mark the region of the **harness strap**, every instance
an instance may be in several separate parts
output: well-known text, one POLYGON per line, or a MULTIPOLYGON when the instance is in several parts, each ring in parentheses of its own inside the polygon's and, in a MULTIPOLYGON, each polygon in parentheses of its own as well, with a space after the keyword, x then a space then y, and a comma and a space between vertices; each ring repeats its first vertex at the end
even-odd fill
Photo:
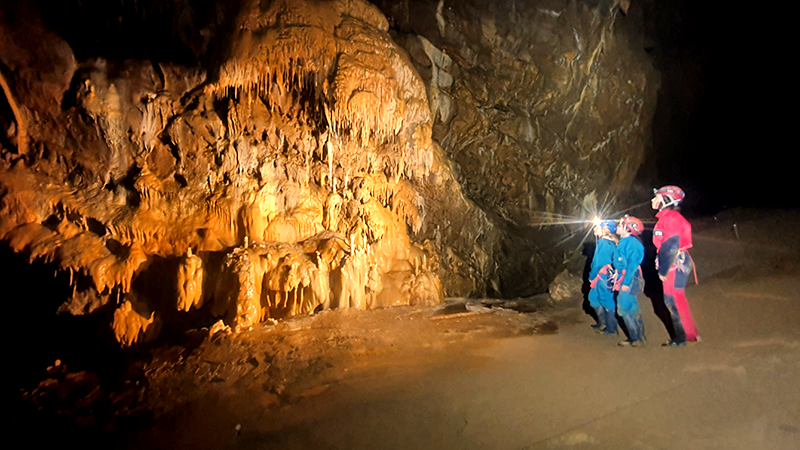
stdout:
MULTIPOLYGON (((692 262, 692 270, 694 277, 696 285, 699 285, 699 283, 696 270, 696 265, 693 259, 688 251, 688 248, 686 249, 679 250, 679 252, 685 252, 689 257, 692 262)), ((674 262, 673 264, 670 268, 669 271, 676 270, 677 268, 676 264, 674 262)))
POLYGON ((601 276, 608 273, 611 266, 612 265, 609 264, 605 265, 599 270, 597 276, 591 281, 594 282, 598 280, 599 280, 601 276))

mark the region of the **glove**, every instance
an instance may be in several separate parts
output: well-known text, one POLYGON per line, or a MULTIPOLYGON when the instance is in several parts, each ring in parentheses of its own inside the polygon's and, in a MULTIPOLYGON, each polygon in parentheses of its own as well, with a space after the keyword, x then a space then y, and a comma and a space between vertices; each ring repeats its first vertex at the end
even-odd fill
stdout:
POLYGON ((630 286, 622 286, 620 290, 623 292, 629 292, 630 290, 630 286))

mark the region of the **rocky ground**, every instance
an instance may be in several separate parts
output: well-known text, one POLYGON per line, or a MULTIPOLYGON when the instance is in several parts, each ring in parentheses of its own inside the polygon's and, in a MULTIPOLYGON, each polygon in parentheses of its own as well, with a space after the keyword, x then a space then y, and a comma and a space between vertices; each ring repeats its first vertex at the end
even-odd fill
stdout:
POLYGON ((553 305, 547 297, 507 301, 453 299, 439 309, 404 307, 363 312, 333 311, 299 320, 263 326, 235 335, 203 329, 192 331, 180 339, 135 355, 126 375, 111 383, 89 372, 71 372, 63 365, 51 367, 39 386, 25 391, 14 415, 13 429, 32 443, 80 439, 81 444, 123 448, 543 448, 611 448, 792 449, 800 438, 800 298, 800 233, 791 228, 799 214, 780 211, 734 211, 695 221, 695 258, 701 283, 686 290, 704 341, 695 347, 663 348, 659 344, 668 338, 656 298, 641 297, 649 343, 644 349, 625 349, 592 333, 578 299, 553 305))
MULTIPOLYGON (((247 392, 256 408, 281 410, 315 396, 344 381, 372 375, 377 371, 395 371, 399 368, 419 367, 455 358, 472 348, 507 337, 557 333, 559 325, 552 319, 556 307, 548 294, 512 300, 451 298, 439 307, 399 307, 366 311, 350 310, 328 310, 318 314, 278 323, 268 323, 234 334, 220 323, 216 327, 188 330, 184 336, 125 355, 126 371, 104 376, 88 371, 73 371, 59 360, 44 370, 44 379, 34 387, 23 389, 14 420, 23 427, 39 427, 44 423, 58 431, 55 435, 106 444, 122 435, 134 434, 155 424, 169 422, 204 403, 210 397, 236 395, 247 392)), ((575 309, 561 311, 577 322, 579 313, 575 309)), ((49 441, 54 435, 48 434, 41 437, 49 441)))

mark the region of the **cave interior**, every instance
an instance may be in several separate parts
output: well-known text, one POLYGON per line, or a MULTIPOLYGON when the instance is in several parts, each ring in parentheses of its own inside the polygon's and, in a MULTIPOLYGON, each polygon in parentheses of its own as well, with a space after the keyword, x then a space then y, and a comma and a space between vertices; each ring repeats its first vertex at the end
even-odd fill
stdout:
POLYGON ((185 330, 222 322, 235 330, 330 309, 368 309, 404 305, 439 305, 445 297, 510 298, 543 294, 559 273, 582 269, 580 246, 587 219, 647 202, 653 186, 676 183, 687 191, 686 214, 700 216, 739 206, 795 206, 791 166, 783 163, 776 135, 781 121, 761 100, 777 89, 752 43, 760 31, 742 32, 718 7, 695 1, 544 0, 367 2, 362 0, 188 1, 41 0, 0 6, 0 250, 2 295, 15 341, 12 358, 20 362, 14 383, 22 384, 55 359, 67 357, 73 367, 113 373, 124 371, 126 354, 153 340, 181 340, 185 330))

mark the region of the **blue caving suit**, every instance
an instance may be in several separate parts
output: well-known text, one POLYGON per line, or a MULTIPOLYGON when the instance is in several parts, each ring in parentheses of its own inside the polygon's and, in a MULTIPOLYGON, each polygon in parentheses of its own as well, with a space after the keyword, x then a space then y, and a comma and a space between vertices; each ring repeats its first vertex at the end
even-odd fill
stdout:
POLYGON ((622 317, 629 332, 629 343, 639 342, 645 342, 644 327, 637 299, 637 295, 643 291, 644 284, 641 272, 640 265, 644 257, 644 247, 637 237, 629 236, 622 238, 613 255, 613 265, 617 275, 617 281, 614 289, 618 291, 617 299, 617 312, 622 317), (625 291, 621 290, 622 286, 628 286, 631 290, 625 291))
POLYGON ((589 277, 592 286, 588 296, 589 304, 596 312, 598 319, 598 324, 592 326, 605 334, 617 334, 616 309, 613 290, 613 282, 610 277, 613 272, 613 255, 617 247, 614 241, 600 237, 597 242, 591 265, 589 277))

